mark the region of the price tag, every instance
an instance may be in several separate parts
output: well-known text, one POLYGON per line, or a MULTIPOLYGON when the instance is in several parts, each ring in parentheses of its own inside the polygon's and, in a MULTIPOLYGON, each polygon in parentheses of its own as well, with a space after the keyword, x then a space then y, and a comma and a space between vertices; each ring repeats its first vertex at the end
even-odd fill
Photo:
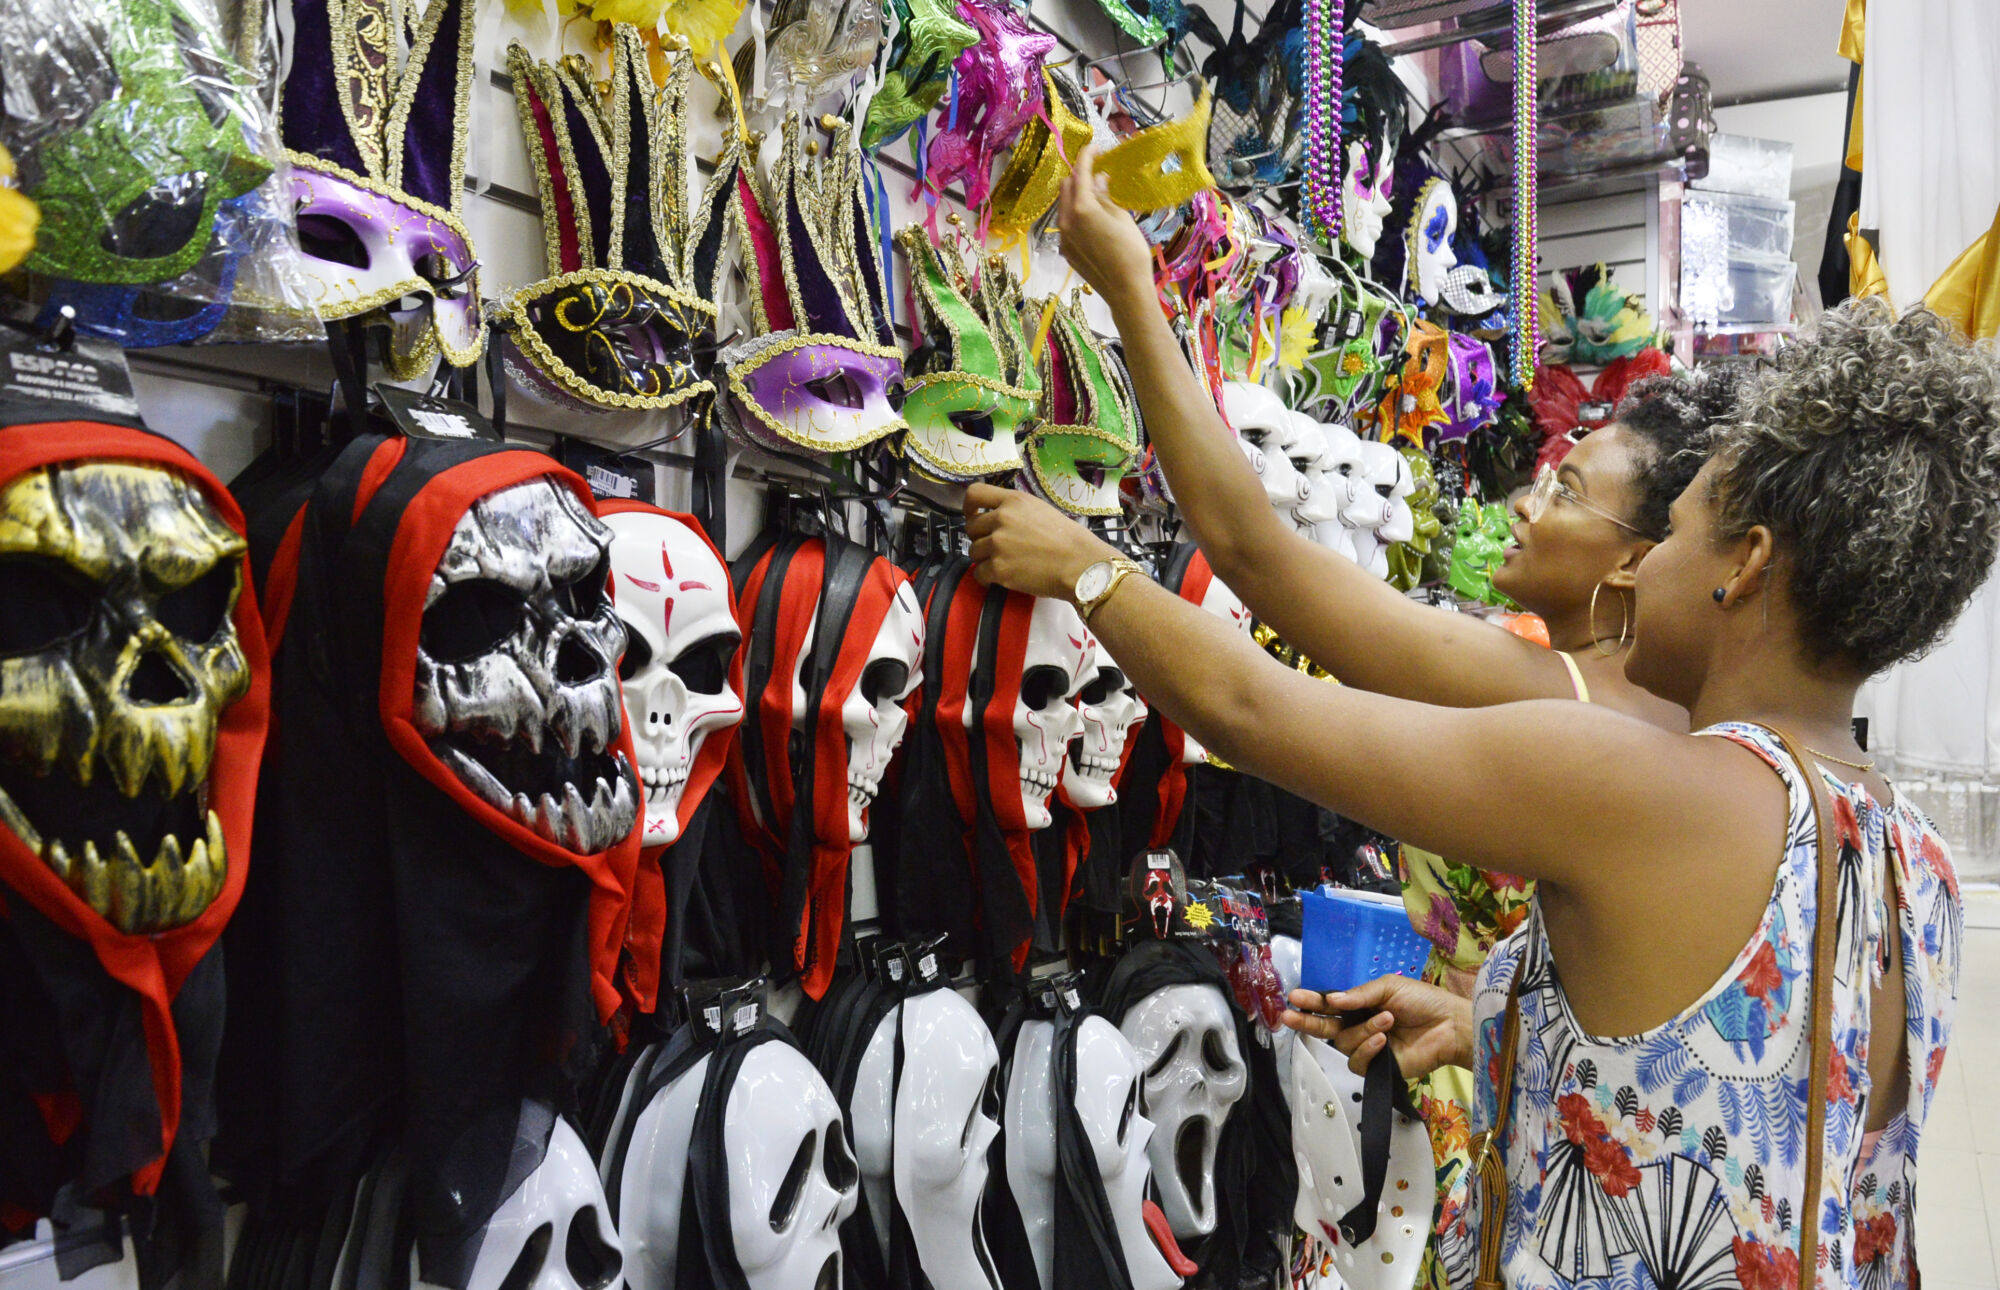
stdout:
POLYGON ((406 437, 450 441, 481 439, 497 442, 502 438, 484 415, 471 405, 384 383, 377 383, 373 388, 390 418, 406 437))
POLYGON ((571 439, 560 441, 559 456, 562 463, 583 477, 596 497, 610 499, 636 499, 651 502, 655 500, 654 475, 651 464, 635 456, 622 455, 598 446, 571 439))
POLYGON ((140 414, 124 353, 114 345, 75 336, 66 348, 50 344, 28 333, 0 327, 0 402, 16 406, 60 406, 100 415, 137 420, 140 414))

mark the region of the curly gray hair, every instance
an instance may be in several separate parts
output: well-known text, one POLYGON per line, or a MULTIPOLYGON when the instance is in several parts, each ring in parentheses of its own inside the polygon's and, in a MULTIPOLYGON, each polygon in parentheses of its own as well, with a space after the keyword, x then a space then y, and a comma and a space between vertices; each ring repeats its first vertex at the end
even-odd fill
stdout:
POLYGON ((1816 337, 1786 347, 1766 374, 1744 391, 1740 423, 1722 432, 1712 496, 1723 538, 1736 538, 1760 523, 1777 533, 1806 647, 1820 661, 1843 659, 1869 674, 1921 654, 1940 640, 1989 572, 2000 536, 2000 365, 1990 344, 1969 344, 1955 325, 1921 305, 1899 316, 1879 297, 1848 302, 1822 316, 1816 337))

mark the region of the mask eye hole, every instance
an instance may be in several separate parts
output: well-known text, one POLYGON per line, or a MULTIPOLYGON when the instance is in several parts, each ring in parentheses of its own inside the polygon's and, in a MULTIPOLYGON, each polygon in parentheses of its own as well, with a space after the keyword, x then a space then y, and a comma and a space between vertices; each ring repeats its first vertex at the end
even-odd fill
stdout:
POLYGON ((598 1209, 594 1206, 585 1206, 572 1216, 567 1235, 565 1253, 568 1270, 581 1290, 604 1290, 616 1280, 622 1268, 622 1253, 603 1238, 598 1209))
POLYGON ((1186 1038, 1186 1033, 1177 1031, 1171 1040, 1145 1071, 1145 1079, 1155 1079, 1163 1075, 1177 1056, 1186 1038))
POLYGON ((212 639, 224 627, 237 585, 238 567, 232 562, 217 567, 188 584, 160 597, 153 607, 154 617, 177 637, 188 641, 205 642, 212 639))
POLYGON ((880 659, 868 665, 861 678, 860 687, 864 699, 872 706, 898 699, 904 692, 909 680, 910 668, 900 660, 880 659))
POLYGON ((90 623, 100 592, 78 573, 62 562, 38 556, 24 555, 0 559, 0 601, 9 607, 0 617, 0 656, 21 655, 45 650, 81 634, 90 623))
POLYGON ((309 257, 364 270, 370 266, 371 260, 367 247, 348 223, 336 217, 302 212, 298 215, 297 226, 301 248, 309 257))
POLYGON ((460 662, 488 653, 516 632, 526 617, 526 605, 517 590, 493 579, 475 578, 455 583, 425 611, 420 632, 420 644, 425 653, 439 662, 460 662))
POLYGON ((732 633, 723 633, 702 640, 685 651, 667 666, 692 693, 720 694, 726 682, 729 663, 738 648, 739 638, 732 633))
POLYGON ((619 663, 619 674, 621 682, 629 682, 637 672, 644 668, 652 661, 653 653, 651 646, 644 637, 635 632, 628 631, 628 641, 626 650, 619 663))
POLYGON ((121 209, 104 228, 98 239, 101 249, 114 256, 135 259, 148 259, 174 254, 193 240, 206 208, 207 173, 190 171, 160 178, 121 209))
POLYGON ((815 1128, 802 1139, 792 1161, 774 1198, 769 1218, 772 1232, 784 1232, 795 1219, 800 1204, 807 1175, 819 1148, 819 1133, 815 1128))
POLYGON ((844 1133, 837 1124, 828 1127, 822 1154, 822 1166, 830 1184, 838 1191, 844 1193, 853 1189, 858 1181, 858 1165, 847 1143, 844 1133))
POLYGON ((553 1236, 552 1224, 544 1222, 529 1235, 514 1263, 500 1283, 499 1290, 528 1290, 540 1276, 553 1236))
POLYGON ((1134 1081, 1128 1088, 1117 1132, 1117 1142, 1121 1148, 1126 1144, 1132 1122, 1138 1112, 1139 1094, 1138 1082, 1134 1081))
POLYGON ((1103 668, 1085 687, 1079 697, 1081 704, 1095 706, 1106 701, 1124 687, 1124 677, 1121 671, 1115 668, 1103 668))
POLYGON ((553 589, 558 604, 573 618, 584 619, 594 617, 608 601, 607 583, 609 571, 609 557, 606 553, 596 565, 580 577, 566 583, 557 583, 553 589))
POLYGON ((904 404, 906 395, 904 383, 899 380, 890 383, 885 390, 885 397, 892 409, 899 413, 904 404))
POLYGON ((1023 677, 1021 694, 1022 702, 1032 710, 1044 710, 1061 700, 1067 693, 1069 678, 1060 668, 1049 666, 1030 668, 1023 677))
POLYGON ((838 370, 806 383, 806 388, 821 402, 836 406, 858 410, 865 406, 865 401, 852 375, 843 370, 838 370))
POLYGON ((1232 1069, 1233 1063, 1225 1046, 1223 1034, 1218 1030, 1211 1030, 1202 1039, 1202 1057, 1205 1065, 1214 1072, 1226 1072, 1232 1069))
POLYGON ((994 421, 988 414, 973 412, 953 412, 948 415, 955 430, 965 435, 985 441, 991 441, 994 436, 994 421))

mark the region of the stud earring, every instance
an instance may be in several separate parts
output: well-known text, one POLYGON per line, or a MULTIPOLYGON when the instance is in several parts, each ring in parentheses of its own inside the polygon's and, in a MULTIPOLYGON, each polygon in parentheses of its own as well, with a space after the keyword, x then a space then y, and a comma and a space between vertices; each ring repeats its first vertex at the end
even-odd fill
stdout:
POLYGON ((1713 590, 1712 595, 1714 601, 1719 605, 1725 601, 1727 594, 1727 589, 1723 587, 1718 587, 1713 590))

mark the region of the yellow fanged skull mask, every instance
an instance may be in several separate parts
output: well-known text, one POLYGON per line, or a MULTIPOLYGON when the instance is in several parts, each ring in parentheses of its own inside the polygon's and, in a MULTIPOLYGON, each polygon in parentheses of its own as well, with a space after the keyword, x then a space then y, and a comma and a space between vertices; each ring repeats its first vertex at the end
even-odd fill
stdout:
POLYGON ((0 730, 0 819, 88 906, 125 934, 162 933, 199 918, 223 890, 228 864, 221 823, 208 806, 208 780, 223 715, 251 686, 251 672, 233 621, 245 545, 194 483, 171 471, 146 465, 102 461, 34 468, 0 486, 0 730))

